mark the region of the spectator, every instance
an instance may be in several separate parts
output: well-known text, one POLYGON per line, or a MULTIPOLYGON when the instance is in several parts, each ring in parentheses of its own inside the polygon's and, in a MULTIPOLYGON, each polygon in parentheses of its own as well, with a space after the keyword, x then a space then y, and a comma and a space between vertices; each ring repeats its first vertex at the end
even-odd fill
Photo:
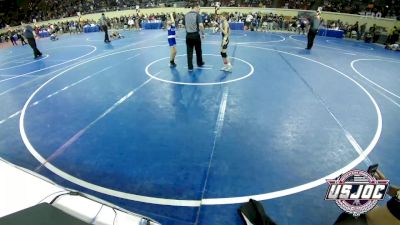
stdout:
POLYGON ((298 28, 298 33, 299 35, 302 31, 303 36, 305 34, 306 22, 307 21, 303 19, 299 19, 298 22, 298 26, 297 24, 298 28))
POLYGON ((362 39, 361 38, 365 33, 367 23, 362 24, 360 27, 360 31, 358 36, 357 39, 358 40, 362 39))
POLYGON ((18 39, 22 40, 21 41, 22 46, 23 45, 27 44, 25 41, 24 37, 22 36, 20 32, 17 33, 18 39))
POLYGON ((396 51, 400 51, 400 45, 396 43, 397 44, 389 44, 385 45, 385 49, 393 50, 396 51))
POLYGON ((53 32, 50 37, 51 42, 52 41, 54 41, 58 40, 58 38, 55 32, 53 32))
MULTIPOLYGON (((27 0, 26 3, 19 6, 10 4, 5 6, 8 7, 0 11, 4 14, 0 20, 0 28, 5 28, 7 23, 12 26, 18 25, 19 21, 26 20, 31 21, 34 17, 38 22, 44 20, 57 19, 75 16, 78 14, 85 14, 98 12, 108 10, 108 11, 126 9, 131 8, 137 5, 136 1, 132 0, 120 0, 116 1, 102 0, 91 1, 81 0, 71 0, 67 1, 51 0, 27 0)), ((323 5, 324 11, 329 11, 347 13, 360 14, 363 10, 371 14, 395 18, 400 16, 400 4, 397 4, 397 0, 391 1, 379 1, 374 3, 372 7, 368 8, 368 2, 362 2, 330 0, 325 0, 323 5)), ((294 9, 301 9, 310 10, 315 3, 315 0, 291 0, 274 2, 270 0, 255 0, 241 5, 243 6, 251 6, 256 7, 265 6, 269 8, 274 7, 280 7, 294 9)), ((220 6, 239 6, 239 1, 222 1, 220 6)), ((146 5, 150 6, 157 5, 151 2, 146 5)), ((205 3, 211 6, 211 1, 205 3)), ((77 26, 78 31, 82 26, 77 26)))
POLYGON ((16 41, 18 40, 17 33, 16 35, 15 31, 11 31, 13 32, 10 32, 10 39, 13 45, 14 47, 14 45, 18 45, 16 41))
POLYGON ((359 26, 358 21, 351 27, 349 37, 351 38, 353 37, 353 33, 355 33, 357 38, 358 38, 359 32, 359 26))
POLYGON ((377 30, 376 24, 372 24, 374 25, 371 27, 370 26, 369 33, 370 33, 372 37, 372 41, 373 43, 377 42, 379 38, 379 34, 377 30))
POLYGON ((391 30, 389 34, 388 39, 386 42, 389 44, 395 44, 399 39, 399 30, 395 25, 391 30))

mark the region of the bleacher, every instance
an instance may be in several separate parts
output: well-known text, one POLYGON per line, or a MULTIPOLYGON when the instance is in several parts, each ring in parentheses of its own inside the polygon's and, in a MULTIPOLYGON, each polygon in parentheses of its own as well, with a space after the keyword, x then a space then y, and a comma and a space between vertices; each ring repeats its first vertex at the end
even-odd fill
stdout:
MULTIPOLYGON (((61 1, 63 0, 40 0, 12 1, 0 0, 0 28, 4 28, 6 25, 13 26, 19 25, 21 21, 32 22, 34 18, 37 22, 76 16, 78 12, 83 15, 93 13, 107 11, 116 11, 124 9, 133 9, 139 4, 141 8, 156 7, 187 7, 192 1, 175 1, 171 0, 161 1, 147 1, 127 0, 97 0, 93 1, 81 0, 61 1), (20 1, 20 4, 15 3, 20 1)), ((391 1, 381 0, 372 5, 368 4, 363 1, 354 1, 350 2, 341 0, 327 0, 323 1, 307 0, 302 1, 296 0, 254 0, 243 3, 239 3, 242 1, 228 0, 222 0, 220 6, 227 7, 256 7, 279 8, 310 10, 314 10, 321 5, 324 11, 359 14, 366 12, 377 14, 379 12, 382 17, 389 18, 395 18, 400 15, 400 4, 396 4, 391 1)), ((204 1, 204 6, 213 6, 215 1, 204 1)))

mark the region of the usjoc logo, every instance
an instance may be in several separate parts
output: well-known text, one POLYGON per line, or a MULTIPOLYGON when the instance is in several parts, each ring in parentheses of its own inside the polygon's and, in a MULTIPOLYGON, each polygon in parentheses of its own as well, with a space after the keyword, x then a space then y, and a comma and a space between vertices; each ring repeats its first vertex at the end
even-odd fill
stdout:
POLYGON ((346 212, 355 216, 359 216, 365 213, 374 208, 378 201, 384 199, 387 190, 389 185, 389 180, 377 180, 372 176, 365 171, 357 170, 352 170, 342 175, 336 179, 327 179, 329 186, 325 199, 326 200, 334 200, 339 207, 346 212))

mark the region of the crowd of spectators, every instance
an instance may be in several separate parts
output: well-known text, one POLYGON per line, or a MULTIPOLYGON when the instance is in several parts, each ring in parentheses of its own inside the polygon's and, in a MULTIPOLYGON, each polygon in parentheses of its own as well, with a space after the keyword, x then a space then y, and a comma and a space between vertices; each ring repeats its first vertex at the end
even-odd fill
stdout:
POLYGON ((37 22, 70 17, 80 14, 85 14, 94 13, 102 11, 112 11, 134 7, 140 2, 133 0, 71 0, 67 1, 59 0, 27 0, 22 5, 7 9, 5 7, 2 11, 4 10, 3 14, 0 18, 0 28, 4 28, 6 25, 15 26, 19 25, 21 21, 27 21, 31 22, 36 20, 37 22))
MULTIPOLYGON (((107 11, 112 11, 126 9, 133 9, 138 5, 141 7, 157 7, 162 6, 166 7, 175 5, 173 2, 166 0, 162 1, 120 0, 72 0, 68 1, 58 0, 28 0, 19 5, 15 5, 8 8, 3 6, 0 13, 0 29, 8 25, 15 26, 19 25, 21 21, 33 22, 35 19, 37 22, 70 17, 80 14, 84 14, 107 11)), ((221 6, 259 7, 278 8, 301 9, 307 10, 322 6, 324 11, 329 11, 347 13, 378 15, 382 17, 394 17, 400 15, 400 5, 398 0, 388 0, 374 1, 380 3, 370 4, 363 3, 366 1, 348 0, 349 1, 338 0, 324 0, 321 6, 321 1, 313 0, 252 0, 248 1, 240 0, 220 0, 221 6)), ((202 0, 203 6, 212 6, 216 3, 214 1, 202 0)), ((190 3, 190 1, 185 2, 190 3)))
MULTIPOLYGON (((301 34, 307 34, 307 29, 308 21, 306 17, 294 17, 279 15, 271 13, 259 13, 254 12, 250 14, 237 12, 229 14, 229 22, 243 22, 246 30, 255 31, 272 31, 295 32, 301 34)), ((389 31, 385 31, 383 27, 379 27, 374 24, 351 24, 345 23, 340 20, 334 21, 323 21, 322 27, 333 29, 338 29, 343 30, 346 37, 361 39, 367 42, 377 42, 382 32, 390 34, 385 43, 396 43, 398 40, 399 29, 395 27, 389 31)), ((137 14, 110 18, 107 18, 107 23, 110 29, 142 29, 142 23, 161 22, 165 26, 168 15, 162 13, 148 14, 135 13, 137 14)), ((50 34, 55 33, 59 34, 64 33, 68 33, 72 34, 82 32, 85 26, 96 26, 100 21, 88 20, 79 20, 73 21, 67 21, 44 25, 39 26, 35 26, 35 32, 39 37, 41 32, 45 31, 50 34)), ((212 29, 218 25, 214 14, 201 13, 206 28, 212 29)), ((9 30, 8 33, 2 34, 0 41, 9 41, 18 40, 22 30, 9 30)), ((184 14, 180 13, 174 13, 176 27, 183 27, 184 14)))

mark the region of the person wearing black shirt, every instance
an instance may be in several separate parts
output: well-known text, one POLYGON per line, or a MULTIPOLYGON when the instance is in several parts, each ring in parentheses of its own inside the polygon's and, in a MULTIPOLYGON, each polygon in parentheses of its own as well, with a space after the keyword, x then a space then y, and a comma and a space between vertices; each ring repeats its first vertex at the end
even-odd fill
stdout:
POLYGON ((350 31, 350 39, 352 36, 352 31, 355 31, 357 34, 357 38, 359 35, 359 27, 358 20, 352 27, 350 31))
POLYGON ((369 33, 370 33, 372 37, 372 41, 373 43, 377 42, 379 38, 379 34, 377 30, 376 24, 373 24, 373 26, 369 28, 369 33))

